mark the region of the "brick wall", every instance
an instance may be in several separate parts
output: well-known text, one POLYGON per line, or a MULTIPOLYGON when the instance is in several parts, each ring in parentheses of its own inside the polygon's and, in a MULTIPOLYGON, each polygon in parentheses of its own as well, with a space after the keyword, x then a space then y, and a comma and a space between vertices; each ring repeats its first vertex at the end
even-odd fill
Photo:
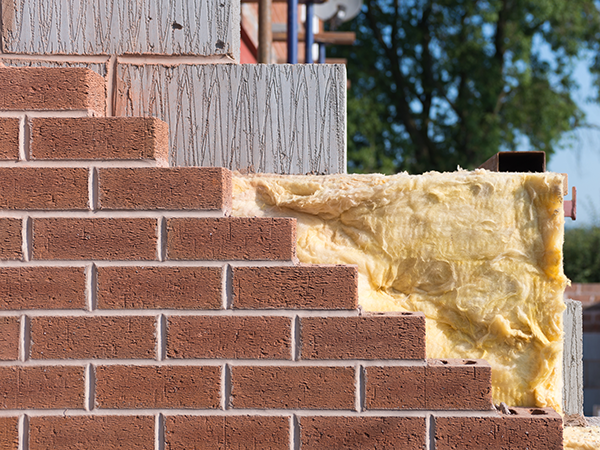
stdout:
POLYGON ((93 73, 79 69, 0 69, 0 79, 26 78, 21 91, 11 94, 27 100, 2 103, 0 143, 0 432, 1 448, 26 450, 91 448, 98 449, 333 449, 337 448, 468 449, 526 448, 562 449, 562 419, 552 409, 516 408, 501 416, 492 406, 490 366, 483 360, 427 360, 425 352, 425 319, 422 313, 361 314, 358 308, 356 267, 297 265, 295 255, 295 220, 283 218, 230 218, 231 172, 221 168, 166 168, 166 128, 156 119, 102 117, 104 86, 93 73))
POLYGON ((565 291, 565 298, 576 300, 582 302, 583 312, 583 330, 587 333, 596 333, 600 332, 600 302, 600 283, 573 283, 572 285, 567 287, 565 291))

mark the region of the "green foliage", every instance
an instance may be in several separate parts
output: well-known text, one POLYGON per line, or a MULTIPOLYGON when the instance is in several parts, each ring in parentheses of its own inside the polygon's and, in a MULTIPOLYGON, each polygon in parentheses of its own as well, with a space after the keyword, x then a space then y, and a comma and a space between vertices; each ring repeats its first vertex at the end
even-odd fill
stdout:
MULTIPOLYGON (((348 102, 349 170, 356 172, 379 171, 389 173, 404 170, 415 173, 431 170, 455 170, 457 165, 468 169, 476 166, 500 150, 513 150, 524 145, 533 150, 545 150, 550 157, 564 133, 582 124, 584 116, 573 100, 573 62, 587 50, 595 50, 600 40, 600 14, 594 0, 364 0, 365 4, 360 15, 342 28, 357 32, 356 46, 332 48, 329 52, 333 56, 348 58, 348 74, 351 84, 348 102)), ((591 70, 600 72, 600 57, 591 70)))
POLYGON ((596 227, 588 228, 571 228, 565 230, 565 240, 563 249, 564 253, 564 272, 571 281, 579 283, 596 283, 600 282, 600 228, 596 227))

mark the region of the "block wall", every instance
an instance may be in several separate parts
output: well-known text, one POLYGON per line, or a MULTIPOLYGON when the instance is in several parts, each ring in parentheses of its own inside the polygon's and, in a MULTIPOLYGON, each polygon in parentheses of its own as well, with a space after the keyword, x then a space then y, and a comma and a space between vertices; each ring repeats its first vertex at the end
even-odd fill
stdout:
POLYGON ((527 448, 562 449, 562 419, 551 409, 514 408, 502 415, 492 407, 490 366, 484 360, 430 360, 425 355, 425 317, 420 313, 363 315, 357 308, 357 269, 352 266, 297 265, 295 255, 295 220, 286 218, 230 218, 231 172, 222 168, 167 168, 167 125, 157 119, 105 117, 101 106, 105 89, 100 76, 85 69, 0 69, 0 80, 27 80, 21 87, 3 88, 17 99, 4 103, 0 126, 0 439, 3 448, 25 450, 90 448, 101 449, 177 449, 210 448, 310 449, 355 448, 451 449, 510 448, 517 442, 527 448))

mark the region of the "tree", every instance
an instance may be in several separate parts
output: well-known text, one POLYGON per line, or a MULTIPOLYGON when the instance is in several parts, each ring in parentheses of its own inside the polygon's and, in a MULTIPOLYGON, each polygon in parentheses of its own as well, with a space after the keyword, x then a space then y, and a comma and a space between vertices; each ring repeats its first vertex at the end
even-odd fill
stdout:
MULTIPOLYGON (((585 117, 574 101, 573 62, 587 51, 596 51, 600 40, 600 14, 594 0, 364 0, 363 12, 343 28, 357 32, 357 44, 352 47, 331 49, 333 55, 348 58, 348 74, 351 84, 348 101, 349 170, 356 172, 380 171, 388 173, 404 170, 415 173, 431 170, 455 170, 458 165, 466 169, 474 168, 498 151, 526 147, 552 154, 566 132, 584 124, 585 117)), ((591 69, 597 72, 600 61, 591 69)))
POLYGON ((564 255, 564 271, 568 278, 577 283, 596 283, 600 282, 600 228, 596 227, 586 227, 584 228, 571 228, 565 230, 564 255))

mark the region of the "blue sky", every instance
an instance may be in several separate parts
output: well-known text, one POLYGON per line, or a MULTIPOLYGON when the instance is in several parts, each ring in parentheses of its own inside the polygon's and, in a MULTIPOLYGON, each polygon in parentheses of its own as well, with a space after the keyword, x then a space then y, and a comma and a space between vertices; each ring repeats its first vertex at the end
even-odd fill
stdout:
POLYGON ((551 157, 548 167, 549 171, 567 173, 569 177, 569 192, 574 185, 577 189, 577 220, 565 219, 566 226, 588 226, 593 225, 600 226, 600 105, 596 103, 591 103, 587 100, 593 93, 590 75, 583 62, 576 67, 575 77, 580 86, 575 98, 581 108, 585 111, 587 122, 598 127, 598 129, 579 129, 574 131, 572 136, 571 147, 557 152, 551 157))

